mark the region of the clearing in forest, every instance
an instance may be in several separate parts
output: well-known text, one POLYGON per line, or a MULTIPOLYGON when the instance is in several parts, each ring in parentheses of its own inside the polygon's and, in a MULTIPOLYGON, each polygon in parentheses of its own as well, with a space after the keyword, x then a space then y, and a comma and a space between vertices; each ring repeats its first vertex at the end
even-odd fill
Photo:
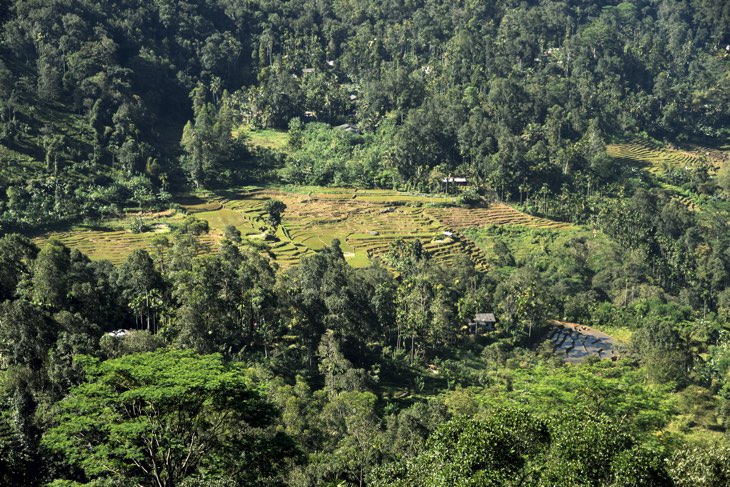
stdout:
POLYGON ((333 190, 318 192, 297 188, 297 192, 263 189, 221 199, 222 209, 237 212, 247 221, 242 231, 248 238, 256 238, 266 230, 264 204, 271 199, 281 200, 287 206, 282 223, 276 234, 277 241, 269 242, 271 250, 279 264, 285 267, 297 263, 302 256, 321 249, 338 239, 348 262, 357 267, 368 266, 372 259, 385 253, 397 238, 407 241, 420 238, 425 249, 437 260, 450 261, 460 254, 470 256, 477 265, 485 264, 486 260, 479 250, 465 238, 453 233, 446 236, 447 227, 428 212, 424 203, 446 199, 383 191, 333 190))
POLYGON ((592 355, 602 359, 615 359, 619 357, 616 348, 616 341, 613 337, 587 326, 578 324, 558 321, 550 321, 551 328, 547 339, 553 348, 555 354, 562 358, 565 362, 576 363, 582 362, 592 355))
POLYGON ((289 136, 287 132, 271 129, 255 129, 246 126, 242 126, 231 134, 235 137, 243 137, 248 145, 255 148, 267 149, 280 152, 286 152, 289 141, 289 136))
MULTIPOLYGON (((297 263, 301 257, 321 249, 338 239, 348 262, 355 267, 363 267, 388 251, 392 243, 398 239, 406 241, 421 240, 424 249, 438 262, 449 263, 462 256, 470 258, 478 268, 487 268, 487 255, 470 239, 461 233, 463 229, 488 225, 526 226, 531 228, 564 229, 569 225, 527 215, 501 203, 496 203, 487 208, 471 208, 455 207, 453 197, 411 194, 385 190, 362 190, 335 188, 297 187, 285 189, 259 188, 216 195, 207 198, 189 197, 177 199, 184 212, 209 222, 210 232, 200 238, 208 250, 215 251, 226 227, 233 224, 245 238, 260 242, 271 229, 267 223, 264 205, 270 199, 280 200, 287 205, 282 222, 273 237, 266 240, 271 255, 280 266, 285 268, 297 263)), ((52 233, 35 239, 40 243, 52 236, 96 259, 108 259, 115 263, 122 262, 131 251, 140 248, 151 248, 153 239, 183 221, 184 215, 179 213, 162 217, 142 216, 149 230, 142 233, 132 233, 128 228, 136 215, 110 222, 107 229, 76 228, 72 231, 52 233)))

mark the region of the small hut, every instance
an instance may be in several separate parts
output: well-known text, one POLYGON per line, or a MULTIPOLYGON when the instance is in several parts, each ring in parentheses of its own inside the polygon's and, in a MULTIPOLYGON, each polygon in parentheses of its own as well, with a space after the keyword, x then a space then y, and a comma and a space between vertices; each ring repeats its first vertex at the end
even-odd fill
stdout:
POLYGON ((471 323, 469 323, 469 327, 470 331, 476 334, 480 332, 493 331, 495 328, 496 319, 494 313, 476 313, 475 317, 471 323))
POLYGON ((445 177, 441 181, 443 187, 443 191, 447 193, 449 192, 449 188, 464 187, 468 185, 468 180, 464 177, 445 177))
POLYGON ((345 132, 357 134, 361 134, 361 131, 355 125, 348 123, 344 123, 346 124, 339 125, 334 127, 335 130, 340 130, 345 132))

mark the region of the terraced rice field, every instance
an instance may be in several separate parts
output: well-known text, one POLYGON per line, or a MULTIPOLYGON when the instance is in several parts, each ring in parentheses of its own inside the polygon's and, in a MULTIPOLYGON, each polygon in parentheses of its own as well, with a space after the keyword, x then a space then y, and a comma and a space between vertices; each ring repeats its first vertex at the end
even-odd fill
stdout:
POLYGON ((494 203, 488 208, 448 208, 432 209, 428 211, 445 224, 456 229, 494 225, 518 225, 532 228, 563 229, 570 228, 569 224, 536 217, 523 213, 503 203, 494 203))
MULTIPOLYGON (((460 255, 466 255, 479 267, 486 267, 488 260, 481 249, 458 231, 463 228, 487 225, 521 225, 539 228, 563 229, 569 225, 529 216, 503 204, 496 204, 488 208, 436 208, 433 203, 452 201, 451 198, 408 194, 379 190, 329 189, 322 191, 317 188, 297 188, 296 192, 260 189, 231 198, 217 200, 208 204, 221 206, 217 213, 238 212, 244 220, 237 225, 232 217, 228 219, 228 224, 235 224, 246 236, 255 237, 267 229, 264 219, 264 203, 270 199, 279 199, 287 205, 282 224, 277 233, 278 241, 270 245, 277 261, 284 267, 294 264, 304 255, 321 249, 330 244, 333 239, 338 239, 348 261, 355 266, 364 266, 385 253, 396 239, 400 238, 406 241, 421 240, 423 247, 438 262, 451 262, 460 255)), ((220 228, 213 219, 208 218, 212 228, 220 228)), ((203 212, 197 215, 205 218, 207 213, 203 212)))
POLYGON ((725 157, 721 152, 698 146, 693 146, 687 149, 669 149, 645 142, 632 142, 606 145, 607 153, 612 158, 646 167, 649 172, 659 175, 674 169, 681 169, 706 168, 712 172, 722 163, 725 157))
MULTIPOLYGON (((273 189, 258 189, 206 199, 191 197, 180 199, 179 203, 185 212, 209 222, 210 232, 201 238, 211 251, 216 251, 218 242, 223 236, 226 226, 233 225, 248 239, 262 239, 271 229, 266 222, 264 206, 269 199, 279 199, 287 205, 283 220, 274 237, 267 242, 276 261, 283 268, 298 263, 302 256, 318 251, 338 239, 348 262, 355 267, 365 266, 388 251, 392 243, 399 238, 406 241, 421 240, 424 249, 438 262, 449 263, 462 256, 468 256, 478 268, 487 268, 487 256, 475 243, 459 232, 464 228, 488 225, 521 225, 539 228, 562 229, 568 225, 529 216, 503 204, 495 204, 488 208, 471 209, 456 207, 437 207, 432 204, 451 202, 453 198, 398 193, 393 191, 320 188, 297 188, 293 191, 273 189)), ((57 233, 42 237, 39 241, 53 236, 95 258, 121 262, 133 249, 150 248, 155 232, 137 234, 121 229, 107 231, 87 230, 57 233)), ((174 223, 184 217, 181 213, 165 220, 174 223)))
MULTIPOLYGON (((128 254, 136 250, 150 247, 152 234, 136 234, 123 230, 104 231, 96 230, 61 232, 55 233, 51 236, 61 241, 69 247, 77 249, 89 257, 96 260, 103 259, 109 260, 116 264, 123 262, 128 254)), ((37 244, 42 245, 46 238, 35 239, 37 244)))
POLYGON ((477 265, 484 265, 487 260, 480 250, 464 237, 456 235, 446 236, 447 227, 418 205, 434 198, 386 192, 343 190, 339 192, 313 193, 295 193, 267 190, 250 192, 240 198, 220 200, 224 210, 237 211, 246 219, 252 230, 248 235, 252 238, 266 229, 263 206, 271 198, 282 200, 287 206, 281 226, 276 235, 280 241, 270 244, 277 261, 284 267, 296 263, 304 255, 321 249, 330 244, 333 239, 339 239, 347 260, 354 266, 368 265, 371 260, 387 252, 392 242, 399 238, 409 241, 420 238, 425 249, 437 260, 450 261, 460 254, 469 255, 477 265))
MULTIPOLYGON (((636 142, 612 144, 606 146, 608 156, 622 162, 643 167, 654 175, 661 176, 672 170, 683 169, 693 169, 704 168, 712 175, 722 164, 728 163, 728 153, 723 150, 713 149, 706 147, 694 145, 681 149, 661 147, 659 145, 641 141, 636 142)), ((673 194, 673 198, 681 203, 691 211, 700 211, 701 207, 691 198, 680 191, 676 188, 666 187, 673 194)))
MULTIPOLYGON (((59 240, 69 247, 79 250, 93 260, 108 260, 115 264, 121 264, 129 254, 138 249, 145 249, 149 250, 152 246, 152 240, 157 236, 166 233, 161 226, 157 232, 134 233, 128 230, 121 229, 105 230, 79 230, 64 232, 55 232, 51 234, 33 239, 37 244, 41 246, 51 237, 59 240)), ((214 249, 217 238, 215 234, 201 235, 199 239, 205 249, 214 249)))
POLYGON ((682 195, 678 195, 671 197, 678 201, 688 209, 693 212, 701 211, 701 207, 695 203, 693 199, 688 196, 682 195))

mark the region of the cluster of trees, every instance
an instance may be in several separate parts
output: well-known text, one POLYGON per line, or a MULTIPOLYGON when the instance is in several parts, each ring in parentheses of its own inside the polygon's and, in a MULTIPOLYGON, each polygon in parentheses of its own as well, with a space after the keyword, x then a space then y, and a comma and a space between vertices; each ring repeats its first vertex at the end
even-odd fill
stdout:
POLYGON ((154 485, 200 485, 223 481, 238 485, 312 485, 338 481, 379 485, 447 485, 478 480, 496 485, 519 478, 543 486, 565 477, 587 485, 665 485, 669 477, 684 486, 710 462, 720 462, 701 448, 672 457, 673 445, 651 443, 651 433, 679 413, 687 413, 684 428, 701 427, 722 432, 730 425, 729 346, 722 329, 727 312, 683 306, 668 294, 616 291, 626 276, 613 270, 618 247, 606 241, 594 249, 580 239, 546 249, 529 264, 516 257, 504 242, 494 245, 491 271, 478 273, 467 260, 444 267, 433 262, 417 240, 396 242, 384 260, 400 277, 381 265, 358 270, 348 267, 338 243, 303 259, 299 265, 278 273, 265 253, 244 243, 235 228, 229 228, 216 254, 202 255, 198 235, 207 231, 205 223, 190 218, 171 239, 157 238, 151 251, 137 250, 120 266, 93 261, 53 240, 41 250, 24 237, 9 235, 0 239, 0 357, 3 361, 0 424, 3 483, 33 485, 59 478, 83 482, 127 481, 154 485), (623 324, 636 328, 627 362, 577 376, 553 358, 520 348, 539 339, 547 318, 582 311, 592 318, 618 313, 636 318, 623 324), (547 406, 557 400, 554 391, 543 397, 534 376, 529 410, 495 412, 488 401, 520 402, 511 391, 526 363, 548 364, 551 380, 560 377, 589 393, 571 416, 553 415, 547 406), (463 328, 475 313, 495 309, 501 321, 498 333, 477 338, 463 328), (393 397, 393 385, 418 393, 454 390, 452 394, 409 405, 393 397), (679 411, 657 403, 656 395, 686 388, 679 411), (475 369, 453 356, 468 350, 483 365, 475 369), (630 386, 606 383, 624 375, 630 386), (469 387, 471 400, 459 395, 459 387, 469 387), (419 373, 429 364, 439 374, 419 373), (620 415, 625 427, 615 426, 620 415))
MULTIPOLYGON (((125 476, 174 485, 186 477, 224 474, 240 485, 248 484, 250 474, 275 483, 288 470, 274 471, 279 462, 302 457, 290 439, 271 429, 274 418, 264 389, 303 380, 334 398, 341 392, 358 393, 352 398, 365 401, 367 415, 375 415, 376 396, 366 390, 374 382, 381 355, 403 362, 407 347, 402 338, 409 329, 411 362, 427 349, 454 339, 454 333, 427 342, 426 331, 414 332, 416 324, 395 315, 396 297, 398 286, 390 273, 379 266, 357 274, 346 263, 338 244, 304 260, 301 266, 277 275, 268 258, 240 244, 240 234, 231 228, 217 255, 198 255, 202 249, 196 237, 207 228, 202 222, 191 220, 182 225, 173 241, 157 239, 152 253, 136 251, 118 268, 106 262, 95 262, 53 240, 41 250, 24 237, 10 235, 0 239, 0 255, 3 262, 0 315, 0 357, 3 363, 2 416, 3 483, 32 485, 55 477, 88 480, 125 476), (230 366, 230 361, 257 364, 258 370, 230 366), (396 342, 393 353, 378 352, 396 342), (167 346, 189 352, 163 352, 167 346)), ((328 406, 335 422, 349 403, 328 406)), ((435 293, 431 290, 418 305, 432 308, 435 293)), ((465 284, 478 278, 472 269, 462 269, 465 284)), ((457 325, 442 321, 442 327, 457 325)))
POLYGON ((155 187, 149 179, 143 175, 120 177, 100 177, 99 184, 89 185, 88 181, 78 180, 61 183, 60 179, 41 182, 33 182, 24 186, 14 183, 5 190, 6 198, 0 202, 0 232, 5 233, 13 231, 46 228, 50 225, 58 223, 70 224, 80 222, 98 224, 107 218, 115 217, 126 211, 152 211, 167 208, 171 204, 172 196, 165 188, 155 187))
MULTIPOLYGON (((226 0, 184 1, 61 2, 56 0, 4 1, 0 25, 0 143, 39 162, 31 179, 3 212, 9 225, 36 224, 40 210, 59 218, 80 216, 82 203, 95 198, 87 184, 101 176, 121 182, 135 173, 149 180, 153 188, 214 186, 252 177, 255 162, 232 132, 240 125, 302 129, 299 119, 330 124, 353 123, 364 133, 363 137, 328 134, 317 124, 295 140, 297 155, 291 159, 283 178, 295 182, 428 188, 440 174, 462 173, 509 200, 524 194, 584 194, 617 178, 602 148, 607 138, 645 133, 667 138, 720 134, 727 124, 730 99, 724 47, 730 40, 727 8, 705 0, 619 1, 544 0, 516 5, 507 0, 488 5, 425 0, 402 5, 373 0, 354 6, 350 1, 330 0, 313 4, 299 0, 254 1, 240 4, 226 0), (45 204, 42 210, 16 202, 24 198, 45 204), (324 137, 337 147, 321 152, 324 137), (53 175, 52 184, 40 184, 53 175)), ((0 181, 7 192, 11 181, 0 181)))
POLYGON ((253 78, 242 46, 248 43, 247 20, 233 21, 244 13, 221 2, 68 2, 42 0, 30 2, 3 2, 0 18, 0 99, 0 143, 11 150, 7 155, 26 170, 23 175, 5 174, 0 179, 0 191, 8 194, 1 212, 4 229, 21 229, 57 221, 104 217, 127 207, 147 209, 168 203, 168 191, 185 183, 183 168, 190 174, 192 183, 210 182, 201 171, 216 166, 222 158, 239 158, 240 152, 230 142, 230 126, 225 120, 210 122, 206 106, 195 93, 196 84, 203 82, 209 87, 211 102, 218 102, 225 86, 240 86, 244 80, 253 78), (127 190, 130 178, 149 189, 142 202, 137 188, 127 190), (181 134, 184 148, 195 155, 178 161, 181 134), (195 118, 197 129, 182 131, 186 119, 195 118))
POLYGON ((668 138, 719 134, 726 123, 728 95, 724 48, 728 36, 727 13, 704 2, 550 2, 531 2, 518 7, 504 1, 488 6, 432 2, 385 7, 376 2, 355 10, 337 3, 306 8, 298 15, 284 9, 280 26, 270 26, 277 35, 259 37, 258 65, 259 85, 236 93, 248 123, 285 128, 294 117, 332 124, 355 123, 365 135, 330 133, 316 123, 301 136, 300 122, 293 129, 296 150, 283 176, 293 182, 429 188, 441 174, 458 173, 493 189, 504 199, 532 193, 585 195, 587 188, 598 188, 620 176, 602 150, 606 139, 645 133, 668 138), (312 18, 322 19, 313 26, 307 21, 312 18))
POLYGON ((513 303, 526 302, 543 312, 537 315, 556 316, 571 322, 634 329, 634 344, 644 363, 654 363, 650 370, 663 380, 686 384, 694 381, 716 392, 723 375, 716 367, 716 358, 707 359, 703 354, 724 343, 728 324, 728 286, 727 233, 725 221, 688 212, 685 207, 670 199, 662 209, 661 199, 644 192, 639 192, 604 216, 610 238, 587 231, 567 236, 547 230, 489 228, 467 232, 470 236, 492 247, 491 263, 496 268, 489 273, 500 286, 494 290, 495 308, 504 316, 512 316, 524 326, 535 321, 529 320, 530 305, 512 312, 513 303), (659 204, 658 214, 646 213, 658 210, 643 203, 659 204), (503 271, 515 267, 510 275, 503 271))

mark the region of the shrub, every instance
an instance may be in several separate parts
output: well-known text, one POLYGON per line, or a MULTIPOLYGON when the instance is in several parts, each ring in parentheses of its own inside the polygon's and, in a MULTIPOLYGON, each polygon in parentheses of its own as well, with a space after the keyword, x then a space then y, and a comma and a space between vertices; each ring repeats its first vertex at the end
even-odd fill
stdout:
POLYGON ((478 192, 474 189, 467 189, 460 195, 457 201, 460 205, 465 206, 471 207, 480 205, 482 203, 482 199, 478 192))
POLYGON ((142 218, 134 218, 130 225, 130 230, 134 233, 143 233, 149 231, 149 227, 146 223, 142 218))

